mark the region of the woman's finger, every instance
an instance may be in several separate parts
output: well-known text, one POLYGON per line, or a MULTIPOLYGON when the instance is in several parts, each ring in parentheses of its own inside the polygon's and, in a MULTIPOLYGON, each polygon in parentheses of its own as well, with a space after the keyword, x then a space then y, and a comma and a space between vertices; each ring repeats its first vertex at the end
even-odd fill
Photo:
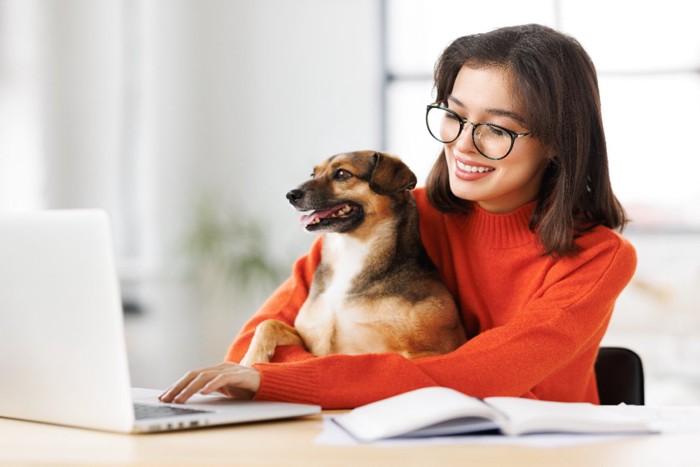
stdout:
POLYGON ((217 391, 231 398, 251 399, 260 387, 260 376, 258 371, 252 368, 226 362, 215 366, 189 372, 170 388, 165 391, 159 398, 163 402, 184 403, 196 393, 207 394, 217 391))
POLYGON ((192 370, 187 373, 182 377, 173 385, 162 394, 158 398, 163 402, 173 402, 176 397, 191 384, 191 382, 197 378, 201 374, 209 370, 210 369, 204 368, 206 369, 192 370))
POLYGON ((219 374, 215 371, 205 371, 199 373, 196 377, 192 379, 186 387, 185 387, 174 397, 173 402, 181 404, 185 403, 188 399, 202 390, 211 380, 215 379, 219 374))

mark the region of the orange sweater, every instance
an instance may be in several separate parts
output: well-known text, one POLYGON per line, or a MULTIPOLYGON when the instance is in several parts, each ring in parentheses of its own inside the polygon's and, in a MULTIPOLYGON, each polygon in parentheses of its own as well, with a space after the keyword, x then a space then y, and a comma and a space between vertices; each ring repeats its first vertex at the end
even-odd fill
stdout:
MULTIPOLYGON (((609 323, 615 300, 631 279, 636 267, 636 251, 624 238, 607 228, 597 227, 575 240, 581 251, 576 256, 557 260, 542 254, 535 235, 527 228, 534 202, 508 214, 493 214, 477 207, 469 214, 442 214, 430 205, 422 188, 415 192, 420 217, 421 233, 427 250, 457 301, 470 341, 447 355, 410 360, 394 354, 336 355, 316 358, 301 347, 290 346, 278 348, 272 363, 254 365, 261 373, 261 385, 255 399, 315 403, 327 408, 351 408, 409 390, 432 385, 448 386, 475 397, 498 396, 518 396, 550 400, 599 402, 593 366, 599 345, 609 323)), ((295 262, 292 276, 286 280, 244 327, 229 349, 227 361, 240 361, 248 347, 256 325, 265 319, 274 318, 292 324, 305 298, 321 253, 321 239, 313 244, 309 254, 295 262)))

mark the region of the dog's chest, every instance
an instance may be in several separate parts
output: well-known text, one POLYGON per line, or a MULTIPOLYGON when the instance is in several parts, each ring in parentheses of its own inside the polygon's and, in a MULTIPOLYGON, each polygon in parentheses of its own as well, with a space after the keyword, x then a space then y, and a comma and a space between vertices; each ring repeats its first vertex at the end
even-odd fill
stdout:
POLYGON ((323 262, 319 267, 310 291, 309 297, 302 307, 295 321, 295 325, 309 347, 312 352, 318 355, 330 353, 338 337, 339 320, 343 322, 339 326, 347 330, 347 320, 352 320, 353 308, 349 295, 356 278, 362 273, 366 259, 371 250, 371 244, 345 238, 335 238, 328 234, 324 239, 323 262))
POLYGON ((352 287, 355 280, 362 272, 367 258, 372 250, 372 242, 362 242, 346 235, 334 234, 336 235, 325 235, 324 240, 323 257, 322 264, 314 279, 312 294, 316 294, 332 301, 345 301, 348 293, 352 287))

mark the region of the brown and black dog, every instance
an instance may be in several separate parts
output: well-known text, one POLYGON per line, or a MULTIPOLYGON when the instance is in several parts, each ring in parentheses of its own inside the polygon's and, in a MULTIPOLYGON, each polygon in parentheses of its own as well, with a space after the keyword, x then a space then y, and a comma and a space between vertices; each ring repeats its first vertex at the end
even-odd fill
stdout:
POLYGON ((307 231, 323 233, 322 258, 315 272, 308 296, 292 326, 276 320, 268 320, 258 324, 249 349, 241 363, 245 365, 270 361, 277 345, 303 345, 314 355, 394 352, 410 358, 448 353, 466 342, 465 332, 452 296, 441 281, 436 268, 428 256, 421 242, 416 205, 411 190, 416 185, 416 177, 407 166, 396 157, 372 151, 360 151, 333 156, 314 169, 312 178, 287 194, 288 201, 299 211, 309 211, 301 219, 307 231))

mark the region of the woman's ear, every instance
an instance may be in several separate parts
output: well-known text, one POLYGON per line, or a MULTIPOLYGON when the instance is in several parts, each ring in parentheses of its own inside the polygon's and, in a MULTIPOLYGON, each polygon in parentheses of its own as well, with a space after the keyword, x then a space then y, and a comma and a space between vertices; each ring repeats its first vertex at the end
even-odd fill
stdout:
POLYGON ((415 174, 398 158, 384 153, 376 152, 371 156, 374 161, 374 165, 369 182, 370 188, 375 192, 381 195, 388 195, 415 188, 417 181, 415 174))

